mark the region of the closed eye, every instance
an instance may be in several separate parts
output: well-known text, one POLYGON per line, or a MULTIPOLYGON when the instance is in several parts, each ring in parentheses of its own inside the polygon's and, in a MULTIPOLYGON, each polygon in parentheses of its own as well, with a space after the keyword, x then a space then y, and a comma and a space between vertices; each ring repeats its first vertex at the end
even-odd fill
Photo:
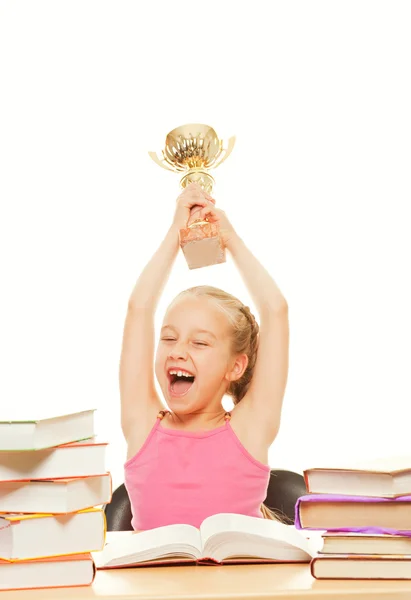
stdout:
MULTIPOLYGON (((163 342, 164 341, 173 341, 176 339, 174 338, 161 338, 163 342)), ((197 342, 199 341, 193 343, 196 343, 198 345, 205 346, 209 345, 208 344, 201 342, 197 342)))

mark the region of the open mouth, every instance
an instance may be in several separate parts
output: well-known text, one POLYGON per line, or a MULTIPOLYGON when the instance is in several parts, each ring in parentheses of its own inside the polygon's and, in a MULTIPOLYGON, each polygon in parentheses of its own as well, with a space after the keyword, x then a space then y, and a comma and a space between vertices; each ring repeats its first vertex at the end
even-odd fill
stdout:
POLYGON ((168 374, 169 386, 172 395, 179 396, 185 395, 193 385, 195 378, 194 376, 189 376, 183 375, 179 376, 176 374, 168 374))

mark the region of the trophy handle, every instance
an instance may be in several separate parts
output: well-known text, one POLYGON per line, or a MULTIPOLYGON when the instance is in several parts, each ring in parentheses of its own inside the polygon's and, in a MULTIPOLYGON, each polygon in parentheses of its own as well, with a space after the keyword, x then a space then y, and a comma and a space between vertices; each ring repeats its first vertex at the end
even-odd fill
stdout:
POLYGON ((154 152, 148 152, 149 156, 151 157, 154 162, 166 170, 167 170, 175 172, 175 170, 165 165, 163 161, 165 159, 160 159, 156 153, 154 152))
POLYGON ((215 168, 223 163, 228 157, 231 153, 234 147, 236 139, 236 136, 232 136, 228 141, 228 144, 226 149, 222 149, 222 158, 216 162, 213 166, 213 168, 215 168))

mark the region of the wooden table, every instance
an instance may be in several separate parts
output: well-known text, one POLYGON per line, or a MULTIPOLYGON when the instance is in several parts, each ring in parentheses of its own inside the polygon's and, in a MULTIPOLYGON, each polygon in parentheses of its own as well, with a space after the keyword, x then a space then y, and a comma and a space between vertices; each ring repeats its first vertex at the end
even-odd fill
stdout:
POLYGON ((92 585, 86 587, 0 592, 0 600, 89 600, 93 599, 146 600, 263 600, 309 599, 314 600, 375 600, 411 600, 411 581, 380 581, 316 580, 311 576, 308 564, 260 564, 254 565, 199 566, 184 566, 137 568, 99 570, 92 585))

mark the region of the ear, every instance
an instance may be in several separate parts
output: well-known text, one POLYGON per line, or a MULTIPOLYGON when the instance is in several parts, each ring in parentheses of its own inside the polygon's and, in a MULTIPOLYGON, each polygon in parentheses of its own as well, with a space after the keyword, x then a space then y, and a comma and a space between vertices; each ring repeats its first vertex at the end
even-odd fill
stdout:
POLYGON ((242 376, 247 367, 248 363, 248 356, 245 354, 241 354, 236 357, 231 369, 226 375, 226 377, 230 382, 239 380, 242 376))

